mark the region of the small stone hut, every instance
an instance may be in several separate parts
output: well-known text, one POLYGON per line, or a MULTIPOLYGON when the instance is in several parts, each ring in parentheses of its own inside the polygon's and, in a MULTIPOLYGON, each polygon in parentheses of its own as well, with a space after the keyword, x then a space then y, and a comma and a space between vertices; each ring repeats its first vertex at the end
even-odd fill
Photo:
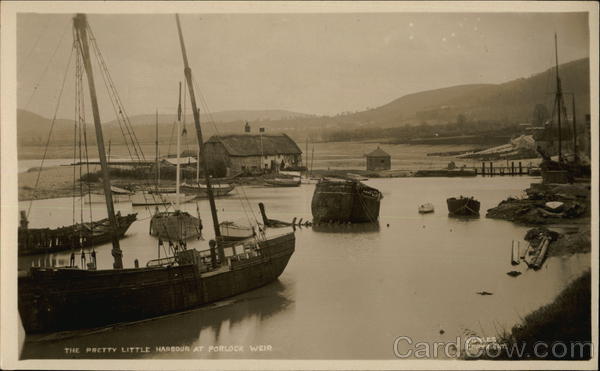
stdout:
POLYGON ((386 170, 391 170, 391 156, 383 150, 378 146, 375 150, 371 152, 366 155, 367 160, 367 164, 366 168, 371 171, 386 170))

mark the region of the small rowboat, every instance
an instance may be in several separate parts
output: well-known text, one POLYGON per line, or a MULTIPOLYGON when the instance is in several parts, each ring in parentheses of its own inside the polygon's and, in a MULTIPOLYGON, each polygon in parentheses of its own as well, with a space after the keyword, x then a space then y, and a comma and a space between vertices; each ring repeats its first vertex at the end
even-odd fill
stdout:
POLYGON ((430 203, 425 203, 427 204, 420 205, 418 209, 419 213, 423 214, 428 213, 430 213, 434 212, 434 206, 430 203))
POLYGON ((243 240, 254 236, 255 232, 253 228, 249 226, 242 226, 229 221, 219 223, 220 228, 221 238, 225 241, 234 241, 243 240))

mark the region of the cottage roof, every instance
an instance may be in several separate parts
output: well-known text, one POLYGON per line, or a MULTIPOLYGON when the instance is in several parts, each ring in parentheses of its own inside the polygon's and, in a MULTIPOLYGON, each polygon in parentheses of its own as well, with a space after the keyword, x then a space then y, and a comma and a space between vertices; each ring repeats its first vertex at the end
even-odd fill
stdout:
POLYGON ((213 136, 206 143, 222 143, 229 155, 234 156, 258 156, 262 155, 295 154, 301 154, 302 152, 296 143, 286 134, 274 135, 235 135, 213 136))
POLYGON ((376 147, 378 148, 371 152, 366 155, 368 157, 390 157, 390 155, 379 147, 376 147))

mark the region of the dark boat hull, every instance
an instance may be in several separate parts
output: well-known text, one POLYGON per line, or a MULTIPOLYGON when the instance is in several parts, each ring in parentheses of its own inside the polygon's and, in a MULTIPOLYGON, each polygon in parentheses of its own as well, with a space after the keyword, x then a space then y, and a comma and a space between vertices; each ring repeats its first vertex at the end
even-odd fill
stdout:
POLYGON ((301 184, 301 179, 283 179, 275 178, 273 179, 264 179, 264 183, 269 186, 278 187, 299 187, 301 184))
POLYGON ((42 333, 100 327, 117 323, 135 321, 194 308, 261 287, 277 279, 284 270, 295 249, 295 236, 290 233, 260 243, 260 254, 243 260, 229 260, 227 264, 213 271, 203 272, 199 264, 185 264, 173 266, 115 270, 41 269, 32 270, 30 275, 19 278, 18 287, 19 300, 18 307, 24 328, 27 333, 42 333))
POLYGON ((311 207, 314 223, 353 223, 376 222, 378 219, 382 194, 376 189, 365 185, 357 181, 326 181, 328 180, 317 183, 312 200, 311 207))
POLYGON ((480 202, 472 198, 462 198, 451 198, 447 199, 448 210, 451 215, 466 216, 478 216, 480 208, 480 202))
MULTIPOLYGON (((25 229, 19 228, 18 235, 18 255, 21 256, 37 254, 51 253, 82 247, 90 247, 110 242, 111 240, 110 228, 108 219, 104 219, 91 223, 95 226, 91 229, 89 224, 76 224, 71 226, 53 229, 47 228, 31 228, 25 229), (81 234, 81 241, 78 240, 81 234)), ((136 220, 137 214, 133 213, 125 216, 117 216, 118 226, 117 234, 119 239, 122 238, 132 223, 136 220)))

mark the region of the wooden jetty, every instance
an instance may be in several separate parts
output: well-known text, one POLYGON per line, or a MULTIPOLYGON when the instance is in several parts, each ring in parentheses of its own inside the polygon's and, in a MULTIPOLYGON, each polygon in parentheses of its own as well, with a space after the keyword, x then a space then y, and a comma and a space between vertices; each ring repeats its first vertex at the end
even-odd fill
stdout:
POLYGON ((473 169, 477 175, 500 176, 511 176, 530 175, 533 170, 538 168, 530 164, 524 166, 520 160, 516 164, 513 160, 509 163, 507 161, 505 166, 499 166, 494 164, 494 162, 490 162, 486 164, 486 162, 482 162, 480 168, 474 167, 473 169))

